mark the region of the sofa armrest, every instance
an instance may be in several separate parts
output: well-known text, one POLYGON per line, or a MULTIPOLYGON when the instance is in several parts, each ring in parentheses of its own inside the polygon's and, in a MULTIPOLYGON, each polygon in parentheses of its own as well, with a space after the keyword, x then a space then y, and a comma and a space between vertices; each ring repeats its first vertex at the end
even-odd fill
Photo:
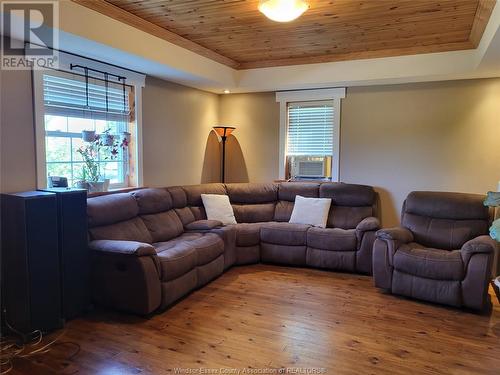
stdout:
POLYGON ((355 229, 356 229, 356 232, 361 232, 372 231, 380 229, 380 222, 378 218, 374 217, 368 217, 359 222, 358 224, 355 229))
POLYGON ((396 241, 399 243, 408 243, 413 241, 414 239, 413 235, 411 231, 405 228, 401 227, 395 227, 391 228, 387 228, 378 230, 376 234, 376 238, 383 240, 389 240, 396 241))
POLYGON ((216 220, 198 220, 185 225, 185 229, 189 231, 206 231, 211 230, 218 227, 222 227, 223 225, 224 224, 220 221, 216 220))
POLYGON ((147 243, 132 241, 110 240, 94 240, 89 243, 89 248, 95 251, 113 254, 118 254, 138 256, 147 256, 156 255, 155 248, 151 245, 147 243))
POLYGON ((490 254, 494 255, 495 251, 497 251, 497 242, 490 237, 486 235, 482 235, 468 241, 462 246, 461 251, 461 256, 464 263, 467 266, 471 257, 475 254, 490 254))

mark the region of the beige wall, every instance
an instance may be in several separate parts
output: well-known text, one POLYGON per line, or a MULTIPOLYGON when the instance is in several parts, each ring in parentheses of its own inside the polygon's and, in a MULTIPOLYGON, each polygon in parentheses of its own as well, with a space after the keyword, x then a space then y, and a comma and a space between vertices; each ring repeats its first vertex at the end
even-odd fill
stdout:
POLYGON ((275 93, 256 93, 248 94, 221 95, 219 106, 219 123, 236 127, 233 137, 228 140, 227 167, 227 182, 267 182, 272 181, 278 177, 279 137, 279 104, 275 101, 275 93))
POLYGON ((162 186, 219 181, 219 156, 217 140, 211 129, 218 121, 218 95, 206 92, 153 78, 148 78, 143 93, 143 172, 144 186, 162 186))
POLYGON ((481 193, 495 189, 500 178, 500 79, 487 79, 387 86, 351 88, 347 90, 347 96, 342 105, 341 128, 341 181, 373 185, 379 190, 382 201, 382 218, 385 226, 397 225, 399 218, 399 211, 406 195, 413 190, 436 190, 481 193))
MULTIPOLYGON (((385 226, 397 225, 401 206, 406 195, 413 190, 437 190, 482 193, 496 188, 500 175, 500 79, 458 81, 349 88, 341 110, 341 152, 340 169, 341 181, 373 185, 380 194, 382 219, 385 226)), ((278 177, 279 109, 273 93, 253 93, 221 96, 219 116, 221 122, 233 124, 239 128, 234 134, 238 138, 248 171, 250 181, 270 181, 278 177)))
MULTIPOLYGON (((482 193, 495 188, 500 177, 500 79, 459 81, 349 88, 342 103, 341 134, 341 180, 347 182, 374 185, 381 195, 383 224, 389 227, 398 223, 400 206, 408 192, 416 189, 461 191, 482 193)), ((220 96, 156 79, 148 78, 143 94, 143 135, 144 185, 159 186, 219 181, 220 146, 211 128, 218 123, 237 126, 233 136, 228 139, 227 181, 243 181, 258 182, 271 181, 278 176, 279 110, 274 93, 237 94, 220 96)), ((29 72, 2 72, 0 73, 1 89, 1 192, 32 190, 36 185, 35 149, 31 95, 31 80, 29 72)))
POLYGON ((0 71, 0 110, 1 114, 0 127, 0 192, 11 192, 27 190, 33 190, 36 186, 36 173, 35 150, 31 86, 31 75, 29 71, 0 71))

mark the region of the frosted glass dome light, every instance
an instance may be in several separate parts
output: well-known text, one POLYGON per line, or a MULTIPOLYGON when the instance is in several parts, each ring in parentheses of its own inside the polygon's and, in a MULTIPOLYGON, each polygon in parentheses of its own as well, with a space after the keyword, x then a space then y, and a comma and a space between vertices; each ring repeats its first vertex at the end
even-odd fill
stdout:
POLYGON ((278 22, 289 22, 296 19, 304 13, 309 7, 308 3, 303 0, 261 0, 258 7, 259 11, 263 13, 267 17, 272 20, 278 22))

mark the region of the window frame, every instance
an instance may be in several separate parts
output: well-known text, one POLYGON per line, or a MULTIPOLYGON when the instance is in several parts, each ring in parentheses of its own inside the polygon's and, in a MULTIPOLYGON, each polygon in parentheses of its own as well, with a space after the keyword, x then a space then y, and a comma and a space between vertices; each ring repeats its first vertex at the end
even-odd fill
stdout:
MULTIPOLYGON (((79 64, 118 75, 127 77, 127 85, 134 86, 135 117, 133 126, 135 130, 133 136, 135 145, 132 156, 134 160, 135 183, 139 188, 143 183, 142 133, 142 89, 145 84, 145 75, 103 63, 60 51, 60 61, 58 70, 49 69, 45 70, 38 70, 32 69, 32 84, 33 90, 35 141, 36 151, 36 174, 37 188, 42 189, 47 188, 47 172, 46 149, 45 111, 43 85, 43 74, 61 75, 74 74, 70 69, 70 64, 79 64)), ((112 189, 117 189, 129 187, 126 183, 116 183, 109 187, 112 189)))
POLYGON ((286 91, 276 92, 276 100, 280 106, 280 120, 279 143, 279 179, 285 179, 287 142, 288 136, 288 103, 309 102, 315 101, 320 102, 331 101, 334 113, 333 120, 333 138, 332 143, 333 147, 332 154, 332 172, 331 170, 332 181, 336 182, 340 181, 340 135, 341 99, 345 98, 345 88, 333 88, 329 89, 304 90, 286 91))

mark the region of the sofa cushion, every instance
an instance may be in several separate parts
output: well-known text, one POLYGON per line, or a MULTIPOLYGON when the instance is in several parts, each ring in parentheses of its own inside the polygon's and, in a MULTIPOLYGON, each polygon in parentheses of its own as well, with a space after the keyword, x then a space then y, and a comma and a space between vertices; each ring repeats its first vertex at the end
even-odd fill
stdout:
POLYGON ((239 223, 233 226, 236 228, 236 245, 241 247, 258 245, 260 242, 260 231, 263 225, 269 224, 265 222, 260 222, 258 223, 239 223))
POLYGON ((348 207, 350 206, 336 206, 332 203, 327 222, 327 227, 339 228, 346 229, 354 229, 365 218, 373 216, 373 206, 348 207))
POLYGON ((197 255, 195 247, 190 244, 189 240, 184 242, 177 242, 170 244, 165 243, 155 244, 157 254, 161 269, 161 276, 163 281, 167 281, 175 279, 187 273, 196 267, 196 263, 197 255))
POLYGON ((141 215, 142 220, 144 221, 145 225, 151 234, 152 241, 155 242, 167 241, 180 235, 183 231, 183 225, 174 210, 169 210, 169 211, 146 215, 141 215))
POLYGON ((211 184, 190 185, 186 186, 182 186, 183 191, 184 190, 186 198, 186 206, 203 206, 201 194, 208 194, 225 195, 227 194, 226 189, 224 185, 220 183, 209 183, 211 184))
POLYGON ((394 268, 400 271, 411 275, 438 280, 462 280, 464 277, 464 267, 459 250, 450 251, 424 247, 416 243, 400 246, 394 255, 393 260, 394 268))
POLYGON ((87 208, 88 224, 90 228, 92 227, 112 224, 131 219, 137 216, 139 211, 137 203, 133 196, 128 193, 119 193, 117 194, 112 194, 95 197, 87 199, 87 208))
POLYGON ((275 210, 275 203, 263 203, 261 204, 234 204, 232 205, 237 223, 251 223, 260 222, 273 221, 275 210))
POLYGON ((274 221, 281 222, 288 222, 290 219, 294 206, 294 202, 280 200, 276 204, 274 215, 274 221))
POLYGON ((426 246, 440 248, 448 250, 460 248, 466 242, 476 237, 487 233, 488 229, 488 220, 463 220, 443 219, 426 216, 422 216, 405 212, 402 220, 403 226, 409 229, 413 234, 416 241, 426 246))
POLYGON ((136 200, 138 205, 139 210, 139 214, 151 214, 166 211, 172 209, 173 205, 171 196, 165 189, 153 188, 147 188, 138 190, 131 193, 136 200))
POLYGON ((122 221, 117 223, 90 228, 89 233, 92 240, 115 240, 134 241, 147 243, 151 243, 152 239, 150 234, 143 221, 138 217, 134 217, 133 219, 122 221))
POLYGON ((281 245, 306 245, 306 236, 308 229, 312 227, 304 224, 282 223, 267 223, 262 226, 260 235, 261 237, 261 241, 264 242, 281 245))
POLYGON ((415 191, 409 194, 404 203, 404 211, 411 214, 443 219, 468 220, 489 220, 489 209, 483 203, 486 195, 462 193, 441 192, 415 191))
POLYGON ((354 229, 346 230, 338 228, 314 228, 309 229, 307 233, 307 246, 312 248, 324 250, 337 251, 355 251, 357 247, 356 231, 354 229))
POLYGON ((278 190, 278 199, 281 201, 285 201, 294 202, 297 194, 304 197, 317 198, 319 197, 319 183, 306 183, 288 182, 280 183, 278 190))
POLYGON ((236 220, 234 214, 234 212, 227 195, 209 194, 201 194, 201 196, 208 220, 216 220, 221 222, 226 225, 231 224, 236 224, 236 220))
POLYGON ((214 260, 224 253, 224 244, 222 239, 217 234, 211 233, 207 233, 195 240, 189 241, 189 245, 195 247, 197 254, 197 266, 204 265, 214 260))
POLYGON ((248 204, 253 204, 275 202, 277 199, 278 191, 278 187, 276 184, 262 183, 232 183, 230 184, 226 184, 227 193, 230 199, 231 203, 248 204))
POLYGON ((217 220, 198 220, 196 221, 190 222, 189 224, 185 225, 185 229, 189 231, 207 231, 215 228, 222 227, 223 223, 217 220))
POLYGON ((319 193, 319 197, 324 198, 332 198, 332 205, 341 206, 357 207, 366 206, 372 206, 376 200, 376 194, 373 187, 364 185, 350 184, 334 182, 328 183, 329 182, 320 184, 319 193))
POLYGON ((295 198, 295 202, 291 217, 289 221, 291 223, 302 224, 306 224, 318 227, 324 228, 326 227, 328 215, 331 203, 331 198, 308 198, 297 195, 295 198))

